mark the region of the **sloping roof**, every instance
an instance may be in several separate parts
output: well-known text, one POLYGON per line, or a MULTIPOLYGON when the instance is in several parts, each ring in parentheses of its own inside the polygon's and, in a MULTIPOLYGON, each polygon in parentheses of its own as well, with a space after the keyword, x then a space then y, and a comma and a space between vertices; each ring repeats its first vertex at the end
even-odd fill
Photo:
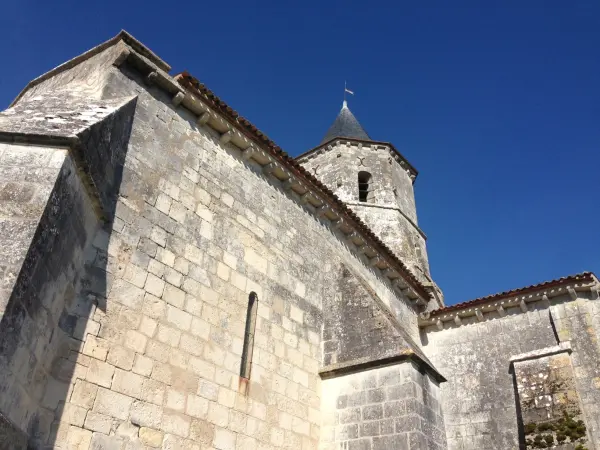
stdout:
POLYGON ((499 300, 508 297, 525 294, 543 289, 560 286, 566 284, 576 282, 593 282, 598 280, 592 272, 584 272, 582 273, 568 276, 553 280, 547 281, 537 284, 498 293, 468 301, 431 311, 429 316, 432 317, 466 308, 482 305, 492 301, 499 300))
POLYGON ((367 140, 371 140, 369 136, 348 107, 346 101, 344 100, 342 108, 321 142, 322 144, 338 137, 353 138, 367 140))
MULTIPOLYGON (((433 298, 427 288, 379 237, 354 213, 352 209, 314 176, 291 157, 248 120, 243 117, 187 72, 180 73, 174 77, 168 74, 170 66, 123 29, 118 35, 46 73, 28 84, 11 104, 15 105, 30 88, 78 64, 123 41, 129 48, 124 50, 112 64, 118 67, 130 60, 137 71, 147 76, 153 74, 156 78, 155 85, 173 95, 183 91, 201 99, 203 103, 216 112, 234 127, 265 150, 293 174, 303 180, 308 189, 323 196, 337 214, 344 219, 344 223, 359 232, 362 238, 377 252, 382 254, 384 261, 396 270, 403 280, 407 282, 418 296, 425 300, 433 298)), ((26 142, 36 142, 39 137, 46 143, 45 136, 24 135, 19 137, 26 142)), ((185 101, 181 104, 185 106, 185 101)), ((2 137, 0 132, 0 142, 2 137)))
POLYGON ((247 136, 265 148, 286 167, 293 173, 303 178, 311 189, 321 193, 335 206, 337 211, 347 219, 355 228, 374 243, 377 249, 387 256, 399 273, 423 299, 427 300, 432 298, 431 294, 406 265, 354 212, 350 207, 338 197, 324 184, 284 151, 273 141, 247 119, 243 117, 198 80, 186 71, 174 76, 175 81, 184 89, 201 99, 207 105, 227 119, 229 123, 233 125, 240 130, 247 136))

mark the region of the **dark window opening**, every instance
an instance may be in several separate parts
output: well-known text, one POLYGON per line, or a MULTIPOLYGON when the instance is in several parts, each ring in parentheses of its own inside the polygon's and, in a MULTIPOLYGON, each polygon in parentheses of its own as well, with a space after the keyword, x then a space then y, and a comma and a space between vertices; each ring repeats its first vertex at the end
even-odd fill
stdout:
POLYGON ((246 379, 250 378, 254 341, 258 303, 258 296, 255 292, 251 292, 249 295, 246 324, 244 339, 240 372, 240 376, 246 379))
POLYGON ((373 198, 371 190, 371 173, 364 171, 358 172, 359 202, 372 202, 373 198))

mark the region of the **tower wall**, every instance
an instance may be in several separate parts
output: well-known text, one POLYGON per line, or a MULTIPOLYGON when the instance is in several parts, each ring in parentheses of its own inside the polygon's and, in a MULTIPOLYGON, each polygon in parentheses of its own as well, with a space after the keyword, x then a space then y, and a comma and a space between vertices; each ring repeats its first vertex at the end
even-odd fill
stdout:
POLYGON ((404 262, 412 269, 415 274, 425 281, 430 281, 425 235, 418 227, 413 185, 414 174, 406 163, 400 159, 393 149, 386 145, 374 143, 351 141, 341 139, 305 156, 299 157, 299 162, 326 185, 355 211, 359 216, 396 254, 404 262), (364 171, 371 173, 370 192, 366 202, 359 201, 358 173, 364 171))

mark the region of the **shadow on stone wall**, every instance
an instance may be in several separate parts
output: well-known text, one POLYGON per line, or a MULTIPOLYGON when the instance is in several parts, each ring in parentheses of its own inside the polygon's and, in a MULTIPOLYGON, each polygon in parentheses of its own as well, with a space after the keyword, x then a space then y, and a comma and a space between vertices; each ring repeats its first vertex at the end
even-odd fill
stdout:
POLYGON ((525 439, 525 434, 522 414, 519 402, 518 383, 514 367, 512 363, 511 363, 508 371, 511 376, 513 383, 513 388, 515 404, 515 409, 517 421, 517 425, 519 448, 521 450, 526 450, 525 439))
MULTIPOLYGON (((136 103, 135 98, 79 135, 80 147, 71 151, 60 171, 24 260, 0 323, 0 367, 14 376, 0 380, 0 396, 4 397, 5 415, 0 414, 0 450, 53 448, 57 437, 58 424, 63 416, 71 381, 78 371, 88 370, 86 358, 78 358, 87 332, 99 329, 99 324, 92 320, 97 308, 105 311, 111 276, 107 271, 110 236, 112 232, 136 103), (100 206, 104 216, 100 221, 92 206, 94 197, 100 206), (82 180, 89 185, 83 188, 82 180)), ((69 411, 69 419, 83 422, 85 415, 78 417, 78 410, 69 411)))

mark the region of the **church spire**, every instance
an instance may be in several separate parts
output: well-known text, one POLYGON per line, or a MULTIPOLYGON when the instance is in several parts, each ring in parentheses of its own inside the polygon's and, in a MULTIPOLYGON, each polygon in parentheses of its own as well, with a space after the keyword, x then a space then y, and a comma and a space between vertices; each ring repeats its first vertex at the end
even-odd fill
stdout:
POLYGON ((342 107, 338 115, 321 142, 321 144, 337 137, 342 137, 366 140, 372 140, 369 136, 348 107, 346 99, 344 99, 342 107))

